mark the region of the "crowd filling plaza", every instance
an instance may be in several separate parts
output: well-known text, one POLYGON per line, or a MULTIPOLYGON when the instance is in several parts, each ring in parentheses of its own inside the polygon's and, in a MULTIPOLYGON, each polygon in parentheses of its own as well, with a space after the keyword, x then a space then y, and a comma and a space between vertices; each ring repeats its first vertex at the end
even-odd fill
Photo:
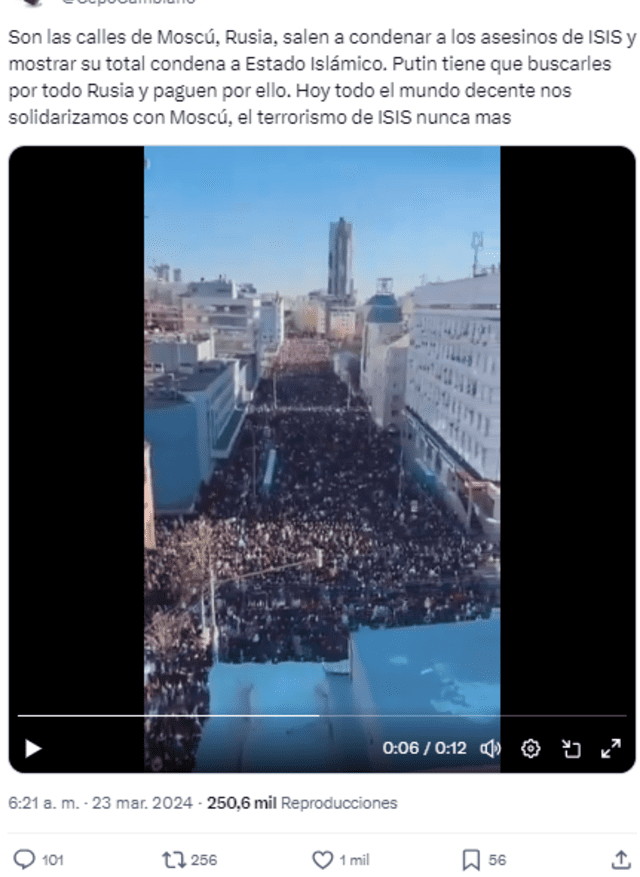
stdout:
POLYGON ((363 626, 375 628, 469 621, 488 616, 499 603, 499 587, 488 587, 486 573, 499 562, 499 547, 480 533, 467 533, 439 497, 418 485, 404 469, 399 436, 376 428, 363 402, 318 360, 306 360, 303 342, 288 346, 287 371, 276 380, 262 380, 231 457, 202 492, 197 513, 182 519, 156 519, 156 549, 145 553, 145 769, 155 771, 192 770, 204 718, 209 713, 208 675, 213 662, 341 661, 347 658, 349 634, 363 626), (270 458, 274 461, 272 485, 264 485, 270 458), (215 636, 211 608, 212 593, 215 604, 215 636))

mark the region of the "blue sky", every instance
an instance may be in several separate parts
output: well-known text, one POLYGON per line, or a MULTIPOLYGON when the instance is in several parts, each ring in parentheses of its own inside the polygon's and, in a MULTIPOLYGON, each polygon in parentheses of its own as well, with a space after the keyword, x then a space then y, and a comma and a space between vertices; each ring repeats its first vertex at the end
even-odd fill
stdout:
POLYGON ((253 282, 259 292, 279 291, 286 295, 300 295, 327 285, 329 223, 342 217, 353 224, 353 273, 359 301, 373 295, 377 277, 393 277, 395 294, 401 295, 418 285, 423 274, 430 280, 451 280, 469 276, 474 256, 470 245, 473 231, 484 232, 484 248, 479 255, 479 263, 489 265, 500 261, 500 150, 496 148, 389 147, 149 147, 144 150, 151 166, 145 171, 145 272, 154 261, 182 269, 184 280, 212 279, 222 273, 238 282, 253 282))

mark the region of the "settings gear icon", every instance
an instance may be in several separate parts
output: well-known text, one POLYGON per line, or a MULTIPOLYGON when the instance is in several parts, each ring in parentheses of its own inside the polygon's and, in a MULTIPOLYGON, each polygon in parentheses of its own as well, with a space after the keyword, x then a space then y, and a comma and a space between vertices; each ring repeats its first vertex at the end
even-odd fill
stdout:
POLYGON ((532 759, 538 756, 541 750, 539 742, 533 739, 529 739, 524 741, 521 747, 521 751, 525 757, 532 759))

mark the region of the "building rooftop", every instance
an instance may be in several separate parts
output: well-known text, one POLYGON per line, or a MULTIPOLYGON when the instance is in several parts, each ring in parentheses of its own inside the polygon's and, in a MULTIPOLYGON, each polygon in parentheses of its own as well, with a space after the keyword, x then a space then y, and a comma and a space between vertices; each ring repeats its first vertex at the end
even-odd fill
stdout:
POLYGON ((154 410, 174 408, 192 404, 178 393, 165 390, 161 390, 157 393, 145 392, 144 403, 145 410, 154 410))
POLYGON ((180 393, 184 392, 204 390, 224 372, 226 368, 232 367, 232 361, 226 360, 211 360, 199 363, 195 372, 187 374, 181 373, 163 373, 145 372, 144 378, 145 392, 145 405, 149 402, 154 407, 186 401, 180 397, 180 393))
MULTIPOLYGON (((481 742, 499 734, 500 690, 500 617, 495 611, 490 618, 467 623, 449 623, 375 630, 364 628, 352 635, 353 675, 349 697, 342 700, 346 714, 367 714, 375 702, 380 739, 413 739, 417 717, 426 713, 438 717, 437 727, 446 735, 440 739, 457 739, 463 716, 469 716, 466 733, 478 753, 481 742), (398 713, 407 717, 399 721, 398 713)), ((258 703, 263 713, 292 715, 287 721, 251 722, 243 737, 238 731, 240 719, 221 719, 205 723, 197 755, 196 772, 235 770, 243 758, 250 758, 251 769, 264 771, 335 770, 337 752, 343 762, 382 770, 385 757, 378 748, 363 751, 360 734, 353 734, 354 723, 336 721, 333 733, 327 733, 325 719, 309 720, 308 714, 317 715, 318 692, 327 690, 337 697, 320 662, 286 662, 277 663, 214 664, 209 679, 210 713, 220 715, 241 715, 247 710, 237 692, 251 691, 252 703, 258 703)))
POLYGON ((427 307, 437 305, 467 306, 490 305, 500 305, 501 275, 497 271, 476 277, 437 283, 431 283, 416 288, 413 292, 414 301, 417 306, 427 307))
POLYGON ((187 392, 204 390, 224 372, 229 366, 229 361, 212 360, 210 361, 205 361, 199 364, 197 370, 193 373, 177 379, 176 383, 181 391, 187 392))
POLYGON ((342 310, 346 309, 355 311, 355 299, 349 299, 331 298, 327 300, 327 305, 329 310, 333 311, 342 310))

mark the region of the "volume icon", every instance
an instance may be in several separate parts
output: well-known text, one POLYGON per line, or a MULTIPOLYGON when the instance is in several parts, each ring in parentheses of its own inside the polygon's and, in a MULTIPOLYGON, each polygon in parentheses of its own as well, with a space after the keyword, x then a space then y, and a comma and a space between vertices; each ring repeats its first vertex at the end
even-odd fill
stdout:
POLYGON ((499 755, 501 751, 501 744, 493 739, 480 745, 480 749, 481 753, 493 758, 499 755))

